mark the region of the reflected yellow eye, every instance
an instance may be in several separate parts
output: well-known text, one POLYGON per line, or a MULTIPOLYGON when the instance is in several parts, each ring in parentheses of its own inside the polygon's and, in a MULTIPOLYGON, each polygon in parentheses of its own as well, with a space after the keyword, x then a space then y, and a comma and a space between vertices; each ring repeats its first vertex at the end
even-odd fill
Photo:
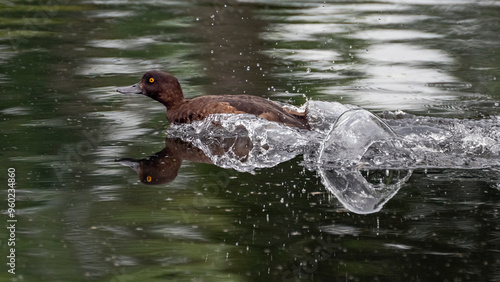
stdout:
MULTIPOLYGON (((147 176, 146 179, 147 182, 151 182, 152 181, 152 177, 151 176, 147 176)), ((154 79, 153 80, 154 82, 154 79)))
POLYGON ((154 81, 154 78, 150 77, 152 78, 149 78, 149 83, 154 83, 155 79, 154 81))

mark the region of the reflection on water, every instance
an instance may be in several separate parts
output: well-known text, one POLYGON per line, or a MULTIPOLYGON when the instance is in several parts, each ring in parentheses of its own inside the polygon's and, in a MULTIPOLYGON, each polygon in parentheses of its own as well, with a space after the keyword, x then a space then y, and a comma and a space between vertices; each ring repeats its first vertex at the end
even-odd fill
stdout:
POLYGON ((137 59, 108 58, 90 58, 87 63, 78 73, 78 74, 86 76, 93 75, 102 75, 120 73, 125 74, 134 73, 138 70, 142 70, 145 72, 151 69, 157 69, 161 68, 161 64, 156 64, 152 61, 137 59))
MULTIPOLYGON (((272 281, 402 280, 496 280, 500 276, 498 228, 499 192, 499 134, 498 1, 386 1, 374 2, 241 0, 237 1, 63 1, 42 4, 31 1, 2 1, 0 11, 0 109, 4 166, 17 168, 16 277, 0 272, 0 279, 70 281, 85 279, 108 281, 142 280, 272 281), (223 129, 206 124, 167 127, 163 107, 145 99, 129 99, 114 92, 115 86, 131 84, 145 71, 156 68, 168 71, 180 78, 187 97, 217 94, 252 94, 295 105, 308 104, 312 132, 301 132, 246 117, 213 117, 223 129), (143 181, 152 172, 163 174, 162 185, 143 185, 131 170, 114 161, 129 157, 121 162, 137 170, 143 181)), ((2 240, 2 253, 8 254, 6 240, 2 240)))
MULTIPOLYGON (((154 185, 167 183, 173 181, 177 176, 182 163, 185 160, 204 163, 213 163, 200 149, 195 147, 191 144, 175 138, 167 138, 165 141, 165 148, 161 151, 144 159, 138 160, 128 158, 124 158, 117 160, 120 164, 130 167, 136 171, 139 176, 140 181, 145 184, 150 184, 154 185)), ((244 147, 247 152, 248 154, 248 148, 244 147)), ((233 146, 230 142, 231 147, 233 146)))

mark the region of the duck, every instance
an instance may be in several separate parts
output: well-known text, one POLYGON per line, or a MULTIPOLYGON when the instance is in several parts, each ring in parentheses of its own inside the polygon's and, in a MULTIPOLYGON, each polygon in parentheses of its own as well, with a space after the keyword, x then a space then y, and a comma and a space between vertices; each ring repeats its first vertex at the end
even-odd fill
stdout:
POLYGON ((275 102, 258 96, 248 95, 209 95, 188 99, 184 97, 181 85, 176 77, 169 73, 156 70, 145 72, 142 77, 141 81, 131 86, 118 88, 116 91, 123 94, 141 94, 149 97, 163 104, 166 108, 166 118, 169 123, 180 124, 203 120, 209 116, 215 114, 250 114, 273 122, 277 122, 285 125, 291 127, 310 130, 307 118, 307 112, 301 112, 286 108, 275 102))

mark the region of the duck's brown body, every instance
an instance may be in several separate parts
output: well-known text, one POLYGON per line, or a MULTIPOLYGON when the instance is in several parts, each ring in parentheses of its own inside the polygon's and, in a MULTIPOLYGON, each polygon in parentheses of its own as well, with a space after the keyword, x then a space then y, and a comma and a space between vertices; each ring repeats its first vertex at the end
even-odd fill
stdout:
POLYGON ((223 113, 240 114, 246 113, 261 117, 271 121, 282 123, 289 126, 307 129, 308 127, 307 121, 305 117, 305 113, 301 113, 284 108, 273 102, 260 97, 247 95, 221 95, 219 96, 204 96, 188 100, 167 109, 167 120, 174 123, 189 123, 193 121, 203 120, 210 115, 223 113))
POLYGON ((163 72, 155 71, 150 71, 145 74, 139 83, 129 87, 120 88, 117 91, 121 93, 130 93, 143 94, 152 98, 158 101, 166 106, 167 110, 166 116, 168 121, 174 123, 190 123, 194 121, 202 120, 212 114, 230 113, 231 114, 250 114, 264 118, 270 121, 282 123, 288 126, 304 129, 310 129, 306 117, 306 113, 297 112, 283 107, 274 102, 258 96, 242 95, 224 95, 204 96, 191 99, 184 99, 181 87, 177 79, 171 75, 163 72))

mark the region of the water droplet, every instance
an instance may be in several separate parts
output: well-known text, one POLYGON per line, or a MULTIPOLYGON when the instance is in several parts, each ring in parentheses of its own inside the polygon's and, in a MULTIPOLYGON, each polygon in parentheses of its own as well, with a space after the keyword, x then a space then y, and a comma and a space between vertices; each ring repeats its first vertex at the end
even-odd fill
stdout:
POLYGON ((213 54, 214 52, 214 50, 211 50, 210 53, 213 54))
POLYGON ((311 72, 311 68, 307 68, 306 71, 306 73, 310 73, 311 72))
POLYGON ((382 165, 383 164, 383 160, 379 157, 378 156, 373 158, 373 163, 378 166, 382 165))
POLYGON ((199 17, 196 17, 196 21, 199 21, 200 20, 199 17))
POLYGON ((248 71, 250 71, 250 66, 247 66, 246 69, 248 71))

